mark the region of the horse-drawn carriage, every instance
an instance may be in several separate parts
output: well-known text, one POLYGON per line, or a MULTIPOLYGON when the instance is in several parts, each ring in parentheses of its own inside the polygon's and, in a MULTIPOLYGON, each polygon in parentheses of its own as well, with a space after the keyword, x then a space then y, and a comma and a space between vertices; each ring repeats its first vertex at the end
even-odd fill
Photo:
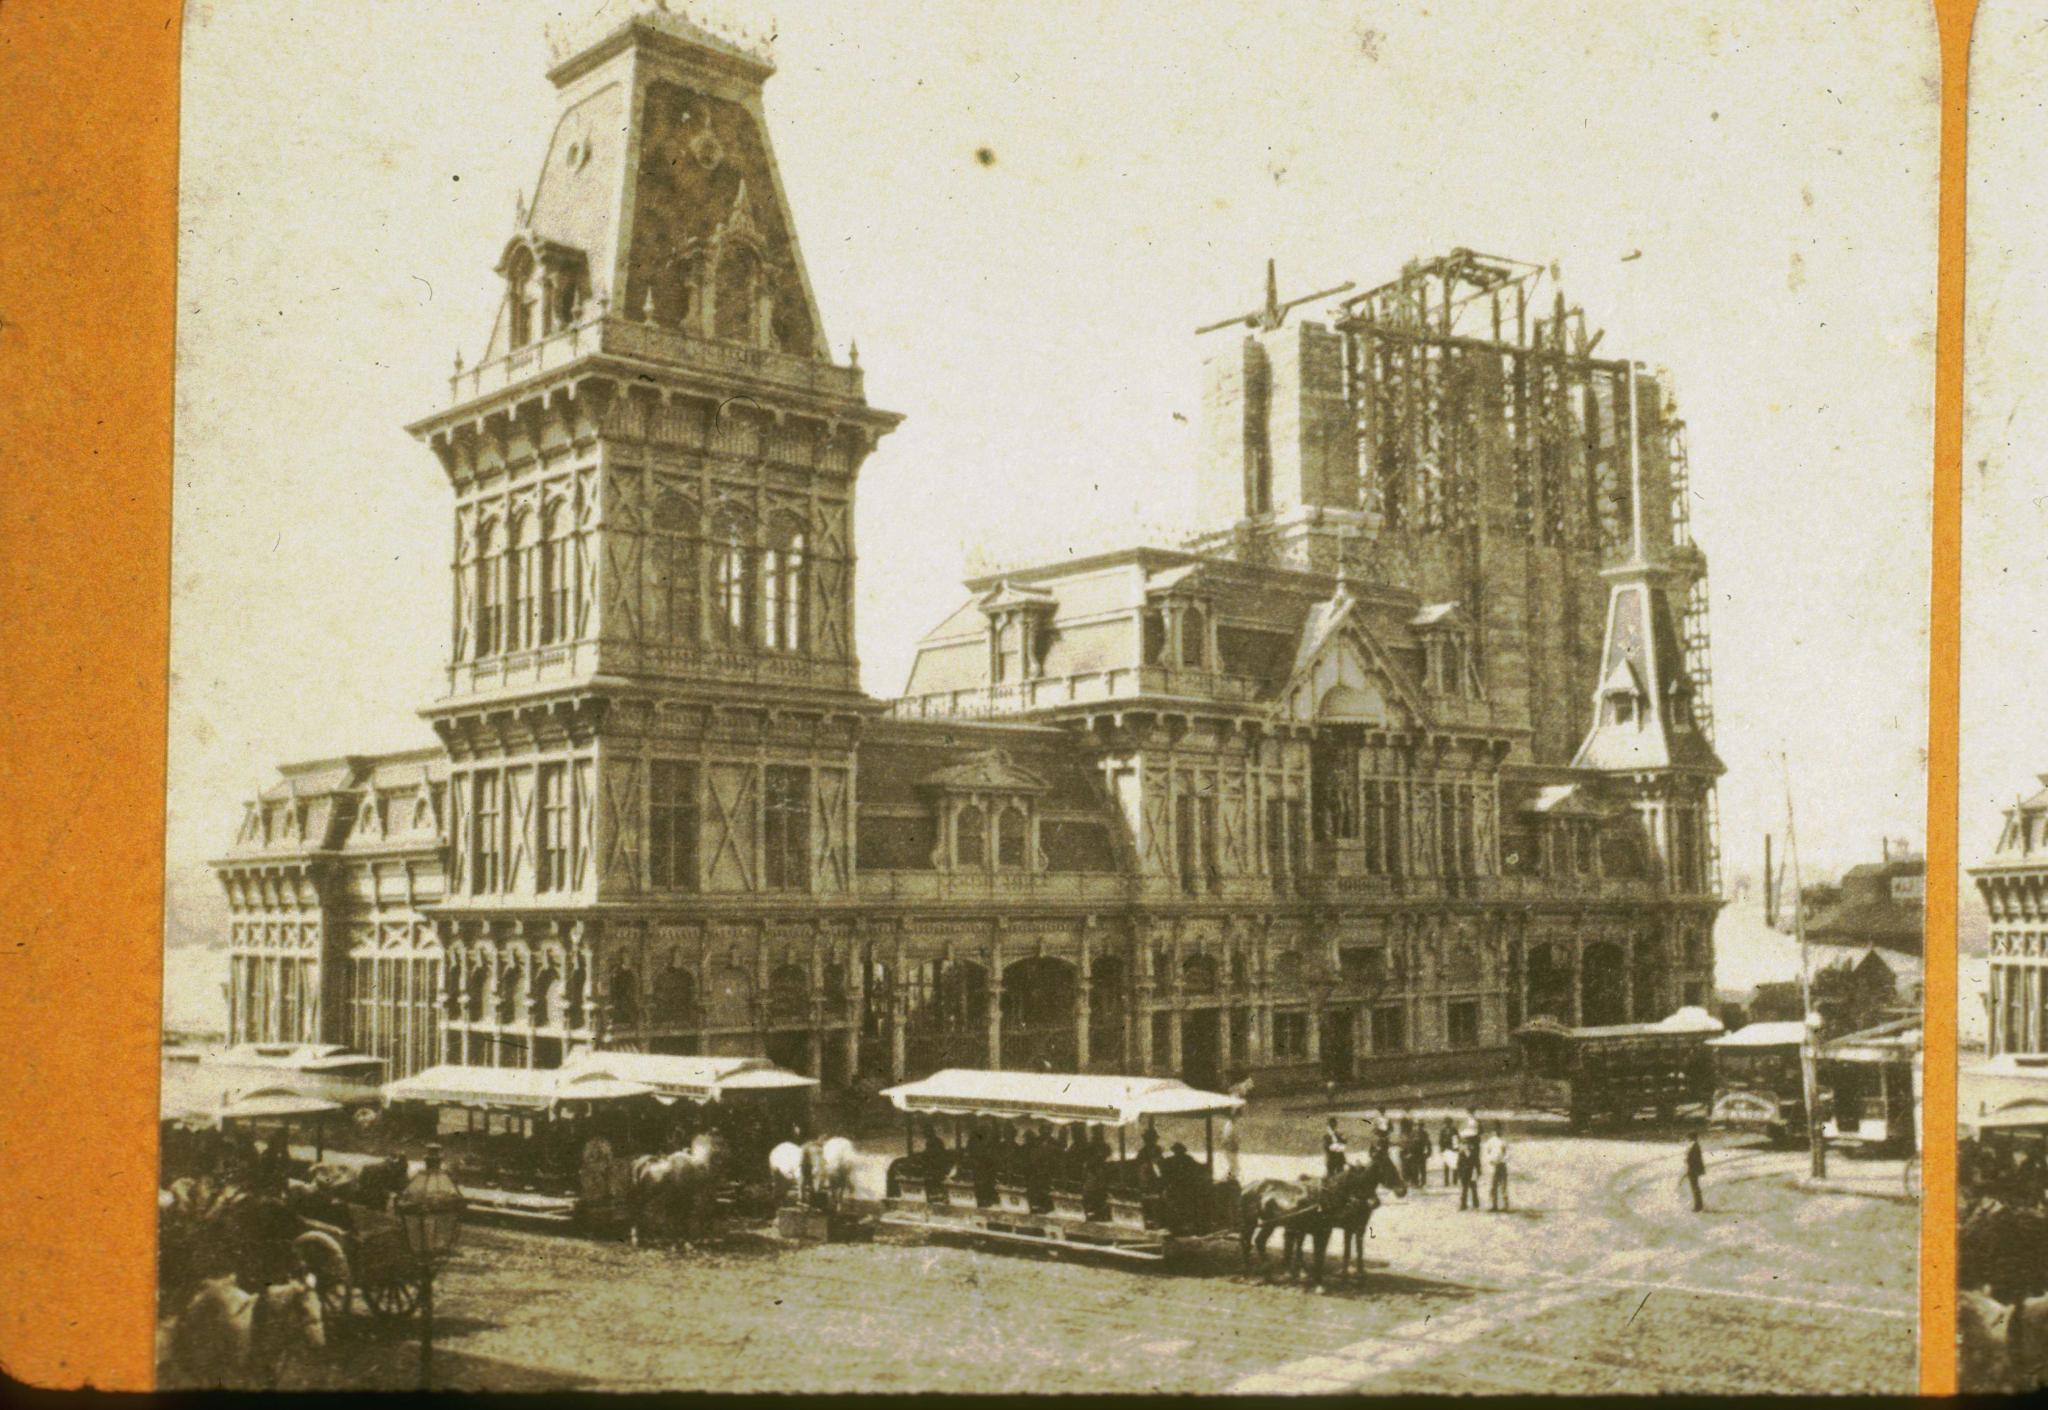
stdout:
POLYGON ((1171 1243, 1239 1230, 1237 1182, 1214 1178, 1214 1117, 1241 1109, 1239 1097, 1199 1091, 1173 1079, 952 1069, 883 1093, 906 1118, 906 1157, 892 1164, 884 1223, 996 1240, 1062 1247, 1147 1260, 1163 1259, 1171 1243), (1195 1161, 1181 1146, 1169 1157, 1154 1144, 1157 1123, 1201 1120, 1207 1160, 1195 1161), (1147 1143, 1136 1158, 1130 1154, 1128 1132, 1141 1123, 1147 1130, 1147 1143), (1015 1122, 1031 1128, 1024 1145, 1011 1141, 1015 1122), (913 1144, 920 1117, 927 1136, 922 1152, 913 1144), (1116 1130, 1117 1154, 1109 1156, 1105 1131, 1116 1130), (938 1130, 950 1124, 955 1144, 947 1148, 938 1130))
POLYGON ((720 1137, 718 1206, 728 1209, 745 1202, 747 1190, 768 1186, 766 1152, 806 1120, 816 1082, 759 1057, 715 1057, 600 1051, 573 1056, 558 1069, 488 1068, 445 1065, 386 1086, 386 1102, 435 1108, 435 1130, 465 1171, 464 1190, 474 1212, 616 1232, 630 1223, 636 1160, 686 1150, 697 1135, 714 1129, 720 1137), (460 1126, 450 1130, 450 1113, 460 1113, 460 1126))

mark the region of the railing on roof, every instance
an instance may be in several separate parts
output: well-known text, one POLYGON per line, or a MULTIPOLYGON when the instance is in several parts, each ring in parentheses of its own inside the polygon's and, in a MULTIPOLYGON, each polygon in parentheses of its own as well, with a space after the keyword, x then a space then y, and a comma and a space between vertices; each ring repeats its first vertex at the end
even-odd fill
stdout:
POLYGON ((839 366, 812 357, 701 337, 655 323, 635 321, 606 312, 601 303, 577 321, 496 358, 454 372, 449 379, 451 404, 460 404, 499 391, 540 374, 559 369, 586 355, 602 352, 654 362, 677 363, 754 379, 781 387, 824 396, 858 399, 863 396, 864 377, 861 368, 839 366))
POLYGON ((1036 873, 975 870, 955 872, 915 870, 863 870, 856 873, 856 888, 860 897, 946 901, 1017 900, 1117 900, 1127 896, 1130 882, 1119 873, 1036 873))
POLYGON ((1266 686, 1257 678, 1145 665, 932 692, 902 697, 890 703, 891 716, 900 719, 958 718, 1030 713, 1095 702, 1160 697, 1238 704, 1258 701, 1266 686))

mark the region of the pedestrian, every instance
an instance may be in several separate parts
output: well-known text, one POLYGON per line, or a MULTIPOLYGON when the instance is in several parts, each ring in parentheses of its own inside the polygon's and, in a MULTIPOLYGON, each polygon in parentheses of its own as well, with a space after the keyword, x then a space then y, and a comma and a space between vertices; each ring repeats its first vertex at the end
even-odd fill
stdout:
POLYGON ((1460 1211, 1470 1210, 1477 1211, 1481 1204, 1478 1184, 1480 1163, 1480 1149, 1476 1132, 1470 1136, 1462 1139, 1459 1145, 1457 1173, 1460 1189, 1460 1211))
POLYGON ((1419 1188, 1425 1186, 1428 1178, 1431 1152, 1431 1143, 1426 1122, 1418 1120, 1409 1135, 1404 1160, 1404 1179, 1419 1188))
POLYGON ((1691 1136, 1685 1157, 1684 1181, 1690 1188, 1693 1201, 1693 1209, 1696 1213, 1705 1211, 1701 1185, 1705 1170, 1705 1166, 1700 1135, 1696 1130, 1691 1136))
POLYGON ((1460 1130, 1460 1136, 1476 1143, 1480 1136, 1480 1124, 1475 1108, 1468 1108, 1465 1119, 1460 1130))
POLYGON ((1326 1129, 1322 1137, 1325 1154, 1326 1176, 1333 1178, 1342 1172, 1346 1164, 1346 1145, 1339 1130, 1336 1116, 1330 1116, 1326 1122, 1326 1129))
POLYGON ((1239 1164, 1240 1140, 1234 1114, 1227 1115, 1222 1129, 1220 1146, 1223 1159, 1222 1179, 1232 1183, 1239 1183, 1240 1175, 1239 1164))
POLYGON ((1450 1115, 1446 1112, 1438 1132, 1437 1143, 1444 1174, 1444 1187, 1448 1190, 1454 1181, 1456 1162, 1457 1132, 1456 1127, 1450 1115))
POLYGON ((1489 1203, 1492 1211, 1499 1212, 1509 1209, 1508 1147, 1505 1141, 1503 1124, 1497 1122, 1484 1147, 1483 1157, 1489 1176, 1489 1203))

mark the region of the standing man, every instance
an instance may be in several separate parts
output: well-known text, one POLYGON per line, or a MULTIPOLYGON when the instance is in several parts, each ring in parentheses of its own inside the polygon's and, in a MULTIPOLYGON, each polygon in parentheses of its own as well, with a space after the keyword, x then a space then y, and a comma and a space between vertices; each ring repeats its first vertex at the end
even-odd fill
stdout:
POLYGON ((1455 1182, 1457 1163, 1457 1128, 1448 1112, 1442 1122, 1437 1139, 1438 1157, 1443 1170, 1443 1187, 1448 1190, 1455 1182))
POLYGON ((1462 1138, 1459 1144, 1457 1174, 1460 1187, 1460 1211, 1470 1210, 1477 1211, 1480 1207, 1480 1198, 1478 1185, 1481 1154, 1477 1130, 1462 1138))
POLYGON ((1240 1180, 1239 1160, 1240 1150, 1240 1140, 1236 1124, 1236 1113, 1227 1114, 1221 1134, 1220 1148, 1223 1162, 1222 1179, 1235 1184, 1240 1180))
POLYGON ((1490 1177, 1489 1194, 1490 1208, 1494 1213, 1509 1209, 1508 1149, 1504 1137, 1504 1124, 1497 1122, 1492 1133, 1485 1142, 1483 1158, 1490 1177))
POLYGON ((1338 1128, 1336 1116, 1330 1116, 1326 1122, 1326 1129, 1322 1136, 1326 1167, 1326 1176, 1333 1178, 1342 1172, 1346 1164, 1346 1146, 1338 1128))
POLYGON ((1694 1212, 1704 1212, 1705 1208, 1702 1195, 1701 1182, 1705 1173, 1705 1166, 1700 1135, 1696 1130, 1691 1136, 1685 1158, 1684 1182, 1689 1185, 1692 1195, 1694 1212))

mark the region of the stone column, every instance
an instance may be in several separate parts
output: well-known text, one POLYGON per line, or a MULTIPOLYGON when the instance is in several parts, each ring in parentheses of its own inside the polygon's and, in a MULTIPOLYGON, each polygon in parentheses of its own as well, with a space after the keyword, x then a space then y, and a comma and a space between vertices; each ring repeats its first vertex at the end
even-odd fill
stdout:
POLYGON ((848 1083, 854 1082, 860 1074, 861 1042, 866 1013, 866 993, 867 963, 865 946, 857 940, 847 966, 847 1027, 845 1031, 845 1063, 848 1083))
POLYGON ((906 1078, 906 1033, 908 1012, 907 961, 907 940, 903 928, 899 923, 894 948, 889 1020, 890 1032, 890 1069, 892 1082, 901 1083, 906 1078))
POLYGON ((1569 1024, 1576 1027, 1581 1023, 1583 939, 1576 935, 1571 940, 1569 953, 1571 976, 1569 1011, 1569 1024))
POLYGON ((1075 1013, 1076 1057, 1075 1064, 1078 1071, 1087 1072, 1090 1062, 1090 1044, 1092 960, 1092 925, 1084 925, 1081 933, 1076 985, 1075 1013))
POLYGON ((988 1068, 1001 1069, 1001 1001, 1003 990, 1002 978, 1004 962, 1002 941, 998 938, 992 941, 988 953, 987 1020, 988 1048, 987 1058, 988 1068))
POLYGON ((1625 1022, 1636 1022, 1634 986, 1634 973, 1636 965, 1636 947, 1643 942, 1643 937, 1633 937, 1623 952, 1622 981, 1623 1013, 1625 1022))
POLYGON ((1177 1000, 1169 1011, 1168 1044, 1168 1061, 1171 1072, 1177 1076, 1183 1069, 1183 1041, 1184 1011, 1177 1000))
POLYGON ((1236 1066, 1233 1050, 1233 1035, 1232 1006, 1236 997, 1235 992, 1226 988, 1223 1004, 1219 1011, 1218 1022, 1219 1070, 1226 1074, 1232 1072, 1236 1066))
POLYGON ((1312 996, 1308 1014, 1306 1041, 1306 1057, 1311 1062, 1320 1062, 1321 1054, 1320 1031, 1323 1008, 1320 998, 1312 996))
POLYGON ((1152 1069, 1152 1002, 1154 990, 1153 961, 1147 924, 1139 919, 1132 926, 1132 970, 1135 977, 1131 1002, 1132 1042, 1130 1050, 1136 1054, 1135 1070, 1140 1075, 1150 1074, 1152 1069))

